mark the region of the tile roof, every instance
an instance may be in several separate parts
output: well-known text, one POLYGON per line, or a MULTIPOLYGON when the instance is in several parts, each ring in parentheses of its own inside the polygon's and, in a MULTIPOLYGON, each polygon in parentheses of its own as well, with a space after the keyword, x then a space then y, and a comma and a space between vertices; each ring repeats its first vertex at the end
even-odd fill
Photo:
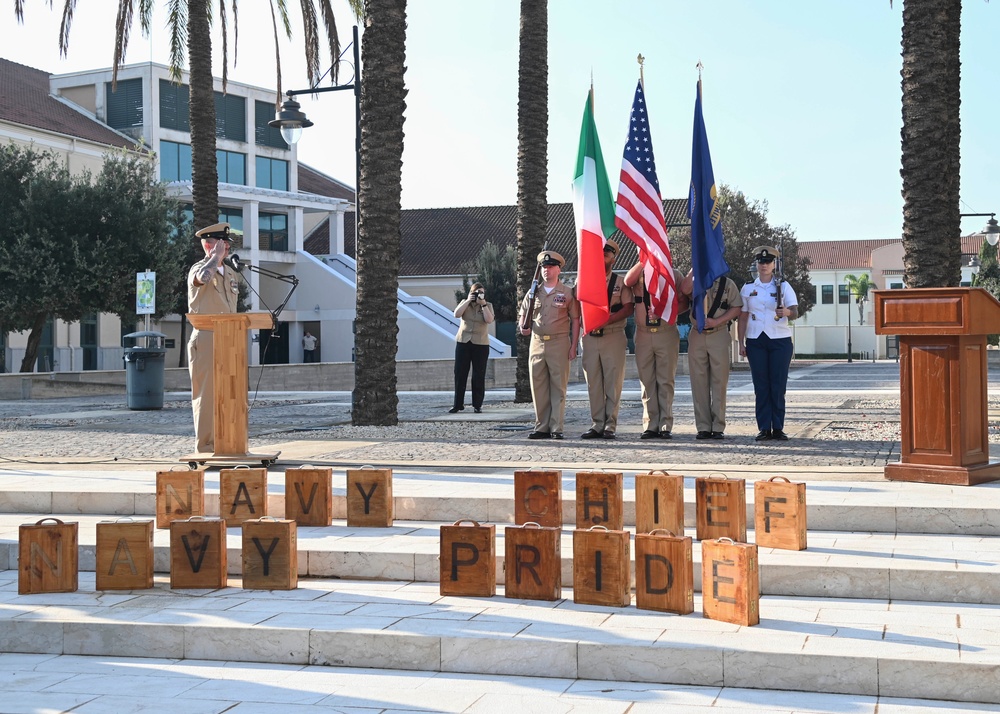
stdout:
POLYGON ((353 203, 355 199, 355 191, 350 187, 336 180, 305 164, 300 161, 298 165, 298 188, 300 192, 347 200, 353 203))
MULTIPOLYGON (((842 270, 871 268, 871 251, 886 246, 899 243, 901 239, 874 239, 868 240, 798 241, 798 253, 800 257, 807 257, 810 261, 810 270, 842 270)), ((984 239, 983 234, 973 234, 961 237, 962 255, 978 255, 984 239)))
POLYGON ((136 149, 137 145, 133 140, 111 129, 101 122, 73 108, 50 93, 49 73, 0 58, 0 120, 87 140, 110 146, 136 149))
MULTIPOLYGON (((485 244, 491 240, 501 246, 516 246, 516 227, 517 207, 513 205, 497 206, 403 210, 401 220, 402 254, 400 275, 405 277, 439 275, 459 275, 464 273, 466 265, 474 261, 485 244)), ((548 204, 548 248, 562 254, 567 261, 565 272, 576 271, 576 235, 572 203, 548 204)), ((637 258, 636 246, 617 231, 613 238, 620 244, 620 253, 614 269, 623 270, 633 265, 637 258)), ((669 199, 664 202, 666 222, 687 224, 687 199, 669 199)), ((329 237, 316 230, 306 241, 306 250, 317 255, 329 253, 329 237)), ((345 252, 355 257, 354 213, 346 213, 345 218, 345 252)))

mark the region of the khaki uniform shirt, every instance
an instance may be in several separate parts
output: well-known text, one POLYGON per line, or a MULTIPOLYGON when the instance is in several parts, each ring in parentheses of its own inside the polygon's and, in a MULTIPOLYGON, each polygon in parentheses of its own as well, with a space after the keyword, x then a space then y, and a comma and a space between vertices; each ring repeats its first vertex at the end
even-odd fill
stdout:
POLYGON ((204 259, 193 265, 189 272, 187 281, 189 313, 198 314, 215 314, 236 313, 239 293, 237 275, 235 271, 224 265, 222 273, 216 271, 209 283, 199 286, 195 286, 195 276, 210 260, 207 255, 204 259))
MULTIPOLYGON (((571 289, 560 282, 550 292, 546 292, 544 285, 539 284, 536 294, 535 308, 532 320, 531 335, 540 337, 549 336, 569 336, 571 332, 571 320, 579 319, 580 311, 579 304, 573 295, 571 289)), ((522 313, 527 307, 527 296, 522 304, 522 313)))
MULTIPOLYGON (((648 325, 646 307, 643 298, 645 291, 644 281, 640 280, 632 289, 635 301, 634 316, 635 323, 637 331, 652 332, 659 332, 667 323, 660 321, 659 325, 648 325)), ((674 270, 675 289, 679 290, 680 284, 684 277, 676 268, 674 270)))
POLYGON ((470 303, 460 317, 460 324, 455 342, 464 343, 470 342, 477 345, 489 345, 489 335, 488 324, 484 316, 484 307, 489 307, 493 311, 492 303, 487 302, 485 306, 470 303))
MULTIPOLYGON (((735 282, 725 276, 721 276, 711 286, 704 297, 704 313, 706 317, 719 317, 733 307, 743 307, 743 301, 740 291, 735 282), (722 300, 717 310, 712 313, 712 307, 715 303, 716 295, 719 288, 719 281, 726 281, 722 300)), ((718 331, 727 329, 727 325, 720 325, 714 328, 706 328, 701 334, 711 334, 718 331)), ((692 331, 697 329, 692 316, 692 331)))

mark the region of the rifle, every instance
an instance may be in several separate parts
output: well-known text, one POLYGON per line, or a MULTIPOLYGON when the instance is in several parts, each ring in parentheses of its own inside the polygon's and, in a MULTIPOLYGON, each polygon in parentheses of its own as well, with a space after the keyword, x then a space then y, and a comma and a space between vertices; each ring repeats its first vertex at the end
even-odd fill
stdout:
MULTIPOLYGON (((779 250, 781 254, 777 259, 776 270, 773 279, 776 289, 776 310, 782 309, 782 283, 784 282, 783 275, 783 237, 782 235, 781 247, 779 250)), ((775 314, 775 321, 780 321, 782 318, 775 314)))
POLYGON ((538 285, 541 275, 541 263, 537 262, 535 271, 531 285, 527 294, 527 305, 521 316, 519 323, 520 330, 530 330, 532 323, 538 285))

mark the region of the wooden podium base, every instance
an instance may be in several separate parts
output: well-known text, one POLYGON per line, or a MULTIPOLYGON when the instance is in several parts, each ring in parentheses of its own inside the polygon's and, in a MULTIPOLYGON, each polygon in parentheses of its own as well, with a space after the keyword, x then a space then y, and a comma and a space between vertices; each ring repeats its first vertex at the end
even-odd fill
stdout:
POLYGON ((187 462, 192 469, 196 469, 200 465, 239 465, 253 463, 259 463, 265 467, 275 463, 281 451, 266 453, 223 454, 196 452, 180 458, 180 462, 187 462))
POLYGON ((989 462, 968 467, 956 466, 940 466, 921 464, 906 464, 901 462, 887 465, 884 471, 885 478, 889 480, 954 485, 971 486, 993 481, 1000 480, 1000 461, 989 462))

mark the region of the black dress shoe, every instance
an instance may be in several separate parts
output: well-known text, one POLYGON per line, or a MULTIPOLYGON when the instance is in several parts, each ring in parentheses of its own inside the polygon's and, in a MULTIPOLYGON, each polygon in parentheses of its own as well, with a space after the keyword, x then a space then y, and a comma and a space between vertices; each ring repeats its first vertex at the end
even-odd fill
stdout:
POLYGON ((720 440, 724 439, 724 433, 720 431, 712 431, 710 435, 712 439, 720 440))
POLYGON ((580 439, 597 439, 602 438, 602 434, 594 429, 590 429, 581 435, 580 439))
POLYGON ((662 439, 672 439, 672 435, 670 431, 668 430, 664 430, 666 431, 660 431, 658 436, 662 439))
POLYGON ((696 439, 703 440, 712 438, 712 432, 708 431, 698 431, 696 435, 696 439))
POLYGON ((780 429, 776 429, 771 431, 771 439, 776 440, 787 441, 789 438, 787 434, 780 429))
POLYGON ((772 439, 772 435, 770 430, 761 430, 754 439, 757 441, 766 441, 772 439))
POLYGON ((464 407, 452 407, 452 408, 448 410, 448 413, 454 414, 464 410, 464 407))
POLYGON ((606 430, 601 434, 601 438, 608 440, 612 440, 616 438, 616 433, 608 430, 606 430))
POLYGON ((482 409, 479 407, 474 407, 474 412, 477 413, 477 414, 482 412, 482 409))
POLYGON ((548 439, 552 437, 551 432, 537 431, 533 431, 528 435, 527 439, 548 439))
POLYGON ((646 430, 641 433, 640 438, 644 440, 658 438, 659 436, 658 432, 651 430, 646 430))
POLYGON ((554 439, 558 440, 562 440, 564 437, 562 432, 552 432, 551 434, 551 438, 554 439))

